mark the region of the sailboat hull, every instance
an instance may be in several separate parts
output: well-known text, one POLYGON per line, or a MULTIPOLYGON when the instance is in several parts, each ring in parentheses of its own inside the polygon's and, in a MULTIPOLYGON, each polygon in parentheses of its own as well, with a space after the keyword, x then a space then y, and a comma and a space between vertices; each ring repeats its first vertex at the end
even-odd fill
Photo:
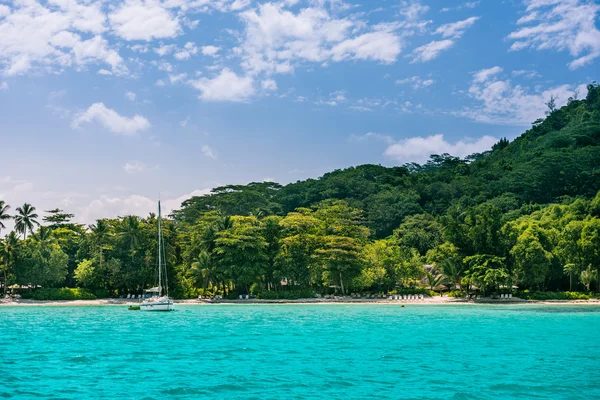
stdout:
POLYGON ((170 302, 163 302, 141 303, 140 306, 140 310, 143 311, 173 311, 174 307, 173 302, 169 301, 170 302))

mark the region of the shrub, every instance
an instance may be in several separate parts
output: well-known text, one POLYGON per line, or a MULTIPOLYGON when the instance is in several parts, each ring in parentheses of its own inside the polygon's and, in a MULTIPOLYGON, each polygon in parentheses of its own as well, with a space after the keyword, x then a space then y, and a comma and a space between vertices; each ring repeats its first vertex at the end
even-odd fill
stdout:
POLYGON ((588 300, 592 297, 586 293, 572 292, 528 292, 526 291, 518 296, 530 300, 588 300))
POLYGON ((464 293, 458 290, 456 290, 448 292, 448 297, 452 297, 456 298, 463 297, 464 295, 464 293))
POLYGON ((31 294, 31 298, 38 300, 92 300, 97 299, 95 295, 82 288, 43 288, 35 291, 31 294))

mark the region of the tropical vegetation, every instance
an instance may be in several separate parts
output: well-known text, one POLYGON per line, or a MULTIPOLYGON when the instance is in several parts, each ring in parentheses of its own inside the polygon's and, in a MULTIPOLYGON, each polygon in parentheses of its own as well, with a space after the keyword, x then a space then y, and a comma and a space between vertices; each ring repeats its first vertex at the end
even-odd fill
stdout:
MULTIPOLYGON (((591 83, 585 99, 572 98, 559 110, 551 103, 546 118, 535 121, 532 128, 511 142, 502 138, 491 150, 461 159, 447 154, 434 155, 423 165, 413 163, 389 168, 377 165, 366 165, 330 172, 317 179, 308 179, 283 186, 269 181, 217 187, 208 195, 189 198, 163 223, 170 283, 175 297, 194 297, 200 294, 224 294, 254 293, 263 298, 297 297, 318 293, 342 293, 359 292, 396 293, 409 290, 448 291, 462 295, 476 292, 486 294, 517 290, 530 298, 547 298, 547 292, 565 291, 564 298, 586 298, 572 291, 598 291, 600 263, 600 87, 591 83)), ((48 210, 40 223, 37 210, 30 203, 14 208, 14 228, 0 243, 2 277, 5 287, 14 284, 48 288, 77 287, 100 296, 134 293, 156 283, 157 221, 155 214, 142 217, 130 215, 98 220, 89 227, 73 222, 74 216, 59 209, 48 210)), ((0 229, 5 229, 11 207, 0 201, 0 229)))

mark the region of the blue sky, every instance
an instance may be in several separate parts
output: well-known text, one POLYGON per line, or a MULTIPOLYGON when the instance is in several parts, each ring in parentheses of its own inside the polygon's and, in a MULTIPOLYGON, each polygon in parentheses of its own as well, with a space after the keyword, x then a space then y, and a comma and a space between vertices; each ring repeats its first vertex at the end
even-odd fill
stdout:
POLYGON ((15 1, 0 0, 0 197, 15 207, 27 201, 41 210, 58 207, 74 213, 80 222, 130 213, 145 215, 154 209, 159 193, 168 208, 178 207, 181 200, 223 184, 268 180, 284 183, 318 176, 329 170, 367 163, 390 165, 425 161, 429 154, 446 152, 459 156, 486 150, 501 137, 515 138, 545 112, 545 102, 555 95, 561 105, 575 93, 585 97, 585 84, 597 78, 600 44, 598 25, 600 5, 588 0, 406 1, 285 0, 268 2, 253 0, 171 0, 89 1, 85 0, 15 1))

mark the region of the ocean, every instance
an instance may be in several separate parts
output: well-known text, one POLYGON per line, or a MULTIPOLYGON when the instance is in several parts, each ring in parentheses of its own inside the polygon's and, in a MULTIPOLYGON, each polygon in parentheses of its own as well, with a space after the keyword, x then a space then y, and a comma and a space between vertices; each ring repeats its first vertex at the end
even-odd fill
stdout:
POLYGON ((177 306, 177 311, 169 313, 128 311, 126 306, 92 307, 0 307, 0 398, 31 399, 352 399, 600 399, 600 306, 480 305, 354 305, 231 305, 177 306))

